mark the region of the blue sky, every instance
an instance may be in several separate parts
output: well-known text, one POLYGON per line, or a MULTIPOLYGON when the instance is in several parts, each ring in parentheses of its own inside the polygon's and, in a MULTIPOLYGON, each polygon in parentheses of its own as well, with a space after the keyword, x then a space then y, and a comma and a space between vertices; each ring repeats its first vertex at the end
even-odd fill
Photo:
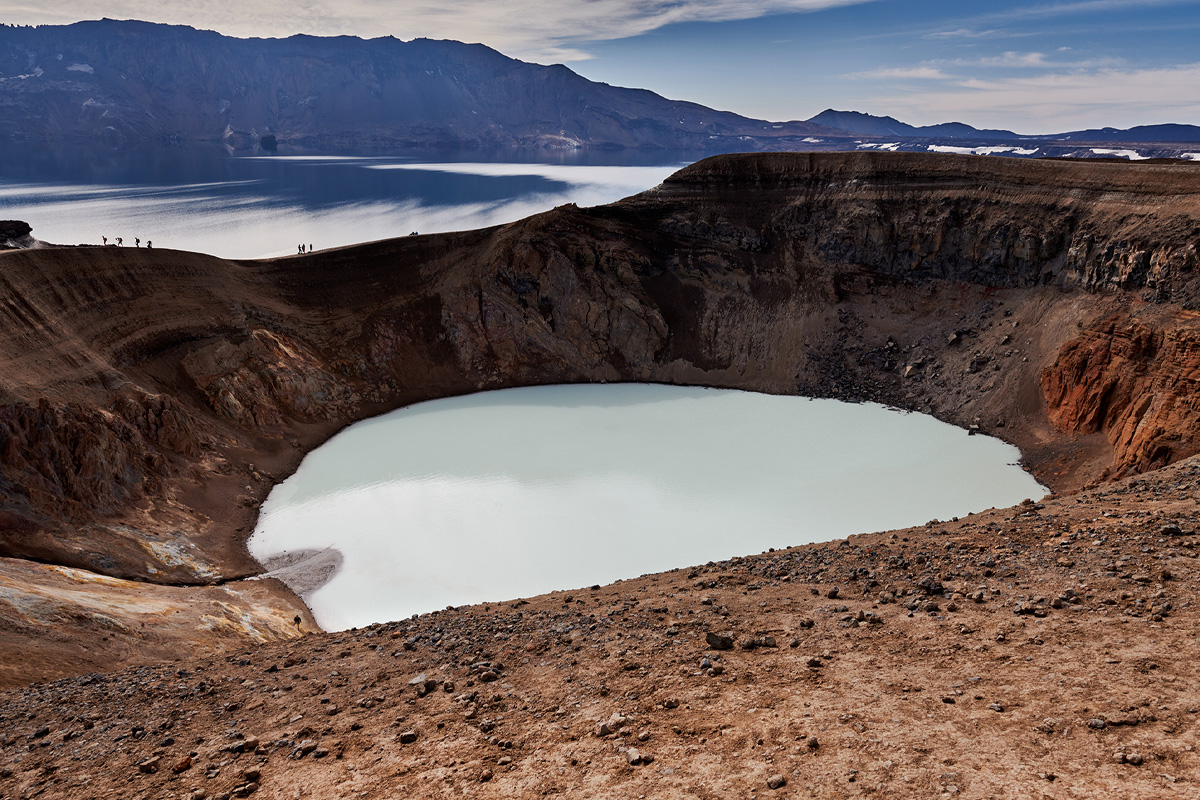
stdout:
POLYGON ((971 6, 924 0, 882 0, 809 13, 780 14, 739 21, 674 25, 633 38, 590 44, 591 59, 571 65, 589 78, 625 85, 636 79, 659 92, 771 119, 807 118, 827 107, 891 115, 915 125, 957 120, 983 127, 1005 127, 1032 134, 1106 125, 1121 127, 1158 122, 1200 123, 1200 3, 1079 2, 1050 4, 990 3, 971 6))
POLYGON ((104 16, 189 24, 233 35, 285 36, 295 33, 447 38, 482 42, 513 56, 543 63, 563 62, 590 79, 651 89, 667 96, 774 120, 807 118, 827 107, 891 115, 917 125, 954 120, 1036 134, 1107 125, 1120 127, 1165 122, 1200 124, 1200 3, 1175 0, 1082 0, 1062 2, 988 2, 965 4, 919 0, 369 0, 192 0, 0 0, 0 22, 57 23, 104 16))

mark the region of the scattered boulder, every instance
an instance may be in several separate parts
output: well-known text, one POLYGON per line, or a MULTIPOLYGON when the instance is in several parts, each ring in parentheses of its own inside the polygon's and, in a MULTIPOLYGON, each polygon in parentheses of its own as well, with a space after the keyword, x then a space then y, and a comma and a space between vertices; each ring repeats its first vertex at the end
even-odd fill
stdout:
POLYGON ((739 638, 737 643, 740 648, 747 650, 751 650, 759 648, 774 648, 778 646, 776 639, 772 636, 753 636, 747 635, 739 638))
POLYGON ((631 722, 630 718, 615 712, 610 718, 597 724, 596 731, 597 736, 603 738, 620 732, 627 725, 631 722))
POLYGON ((654 762, 654 757, 649 754, 643 753, 636 748, 620 748, 619 751, 625 758, 629 765, 635 766, 647 765, 654 762))
POLYGON ((317 749, 317 744, 314 740, 306 739, 299 742, 294 748, 291 755, 292 759, 299 759, 312 752, 317 749))
POLYGON ((708 646, 715 650, 731 650, 734 646, 734 640, 732 636, 723 634, 718 634, 710 631, 706 633, 706 642, 708 646))
POLYGON ((942 583, 932 576, 926 576, 916 584, 925 595, 943 595, 945 590, 942 583))

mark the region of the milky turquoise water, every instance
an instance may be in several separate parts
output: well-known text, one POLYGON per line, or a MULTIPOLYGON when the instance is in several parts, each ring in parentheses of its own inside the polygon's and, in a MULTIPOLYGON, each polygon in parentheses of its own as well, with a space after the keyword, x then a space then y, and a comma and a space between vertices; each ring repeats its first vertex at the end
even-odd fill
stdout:
POLYGON ((1042 496, 1046 490, 1018 466, 1018 449, 990 437, 976 436, 923 415, 898 412, 881 406, 723 390, 636 384, 525 387, 421 403, 353 426, 307 456, 296 474, 271 491, 249 549, 260 560, 290 550, 336 548, 345 560, 334 578, 305 597, 323 627, 333 630, 392 620, 452 605, 503 600, 634 577, 642 574, 870 531, 910 526, 1042 496))

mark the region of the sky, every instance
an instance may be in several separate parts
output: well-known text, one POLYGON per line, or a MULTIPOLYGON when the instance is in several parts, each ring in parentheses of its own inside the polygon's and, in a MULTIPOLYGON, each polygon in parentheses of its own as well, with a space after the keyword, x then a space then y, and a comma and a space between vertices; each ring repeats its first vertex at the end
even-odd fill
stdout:
POLYGON ((1200 125, 1200 0, 1082 0, 955 3, 933 0, 258 0, 0 0, 0 21, 18 24, 62 23, 104 17, 186 24, 235 36, 339 35, 421 37, 481 42, 513 57, 545 64, 563 63, 589 79, 652 90, 669 97, 770 120, 806 119, 829 107, 892 116, 914 125, 953 121, 1026 133, 1053 133, 1084 128, 1177 122, 1200 125))

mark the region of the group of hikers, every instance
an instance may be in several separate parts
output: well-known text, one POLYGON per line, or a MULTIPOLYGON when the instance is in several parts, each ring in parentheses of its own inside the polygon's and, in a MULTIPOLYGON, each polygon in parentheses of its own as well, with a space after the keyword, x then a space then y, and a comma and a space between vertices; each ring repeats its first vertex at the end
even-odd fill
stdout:
MULTIPOLYGON (((313 250, 313 244, 299 244, 296 251, 300 254, 311 253, 313 250)), ((116 237, 114 240, 114 246, 123 246, 123 237, 116 237)), ((107 236, 102 236, 102 241, 104 246, 109 246, 109 240, 107 236)), ((135 237, 135 247, 141 247, 141 239, 135 237)), ((146 240, 146 247, 152 250, 152 241, 146 240)))
MULTIPOLYGON (((116 237, 114 240, 114 246, 123 246, 123 237, 116 237)), ((104 246, 108 246, 108 236, 102 236, 102 241, 104 246)), ((135 238, 135 247, 140 247, 141 243, 140 238, 135 238)), ((146 245, 148 249, 152 249, 152 241, 147 240, 146 245)))

